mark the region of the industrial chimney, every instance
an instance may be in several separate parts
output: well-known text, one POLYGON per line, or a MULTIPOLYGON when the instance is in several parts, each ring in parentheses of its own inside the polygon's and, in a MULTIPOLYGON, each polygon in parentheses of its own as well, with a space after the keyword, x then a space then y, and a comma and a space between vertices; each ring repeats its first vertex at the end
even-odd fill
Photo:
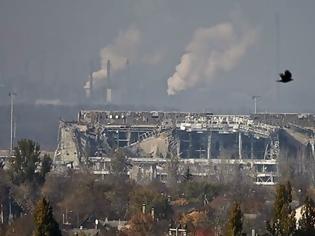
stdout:
POLYGON ((112 102, 112 92, 111 85, 110 70, 111 64, 109 59, 107 62, 107 82, 106 97, 106 103, 108 104, 112 102))
POLYGON ((93 74, 94 68, 93 61, 91 60, 90 64, 90 68, 89 83, 89 96, 92 100, 94 96, 93 95, 93 74))

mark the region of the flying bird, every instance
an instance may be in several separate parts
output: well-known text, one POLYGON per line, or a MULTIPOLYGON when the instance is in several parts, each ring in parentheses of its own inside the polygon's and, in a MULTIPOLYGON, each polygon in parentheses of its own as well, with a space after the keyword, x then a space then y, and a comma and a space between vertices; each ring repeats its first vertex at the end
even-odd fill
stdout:
POLYGON ((281 79, 280 80, 276 80, 278 81, 276 82, 287 83, 293 80, 292 78, 292 74, 289 70, 285 70, 284 73, 280 73, 279 75, 281 79))

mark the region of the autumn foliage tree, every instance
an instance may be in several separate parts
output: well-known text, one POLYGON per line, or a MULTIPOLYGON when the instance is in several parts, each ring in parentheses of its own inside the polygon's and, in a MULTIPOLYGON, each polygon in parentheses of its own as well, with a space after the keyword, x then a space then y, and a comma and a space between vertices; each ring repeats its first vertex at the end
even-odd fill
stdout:
POLYGON ((242 235, 243 225, 243 215, 239 203, 235 202, 232 206, 230 210, 227 226, 227 235, 230 236, 240 236, 242 235))
POLYGON ((53 216, 53 210, 49 202, 43 196, 37 203, 34 214, 34 226, 35 224, 34 236, 60 236, 62 235, 60 229, 59 230, 59 225, 56 221, 53 216))
POLYGON ((295 212, 291 209, 290 203, 292 202, 292 196, 291 192, 292 190, 290 182, 287 182, 287 184, 279 184, 277 187, 276 194, 276 198, 273 207, 273 211, 272 218, 270 222, 267 222, 267 230, 271 234, 276 236, 289 235, 294 235, 296 228, 295 212))
POLYGON ((137 212, 139 213, 134 214, 131 219, 129 223, 130 223, 130 230, 129 235, 134 235, 141 236, 152 235, 153 226, 154 222, 153 219, 150 214, 145 214, 141 212, 137 212))

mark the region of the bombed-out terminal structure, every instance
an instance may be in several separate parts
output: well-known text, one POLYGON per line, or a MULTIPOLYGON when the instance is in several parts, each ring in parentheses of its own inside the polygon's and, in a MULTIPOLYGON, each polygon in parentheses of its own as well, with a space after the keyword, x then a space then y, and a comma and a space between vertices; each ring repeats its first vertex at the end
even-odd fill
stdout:
POLYGON ((64 167, 79 168, 83 166, 89 166, 94 174, 103 175, 109 174, 111 170, 111 160, 110 155, 116 148, 124 148, 128 154, 128 175, 136 180, 155 179, 166 181, 168 173, 168 163, 176 159, 178 166, 178 172, 182 173, 189 167, 192 176, 219 179, 226 178, 236 169, 248 176, 254 183, 264 185, 272 185, 277 182, 279 175, 279 164, 281 160, 293 159, 298 163, 296 171, 304 172, 308 161, 314 161, 314 147, 315 119, 313 114, 273 114, 267 113, 248 115, 217 115, 209 113, 160 112, 156 111, 143 112, 83 110, 78 113, 77 121, 59 121, 58 145, 54 158, 55 167, 64 167))

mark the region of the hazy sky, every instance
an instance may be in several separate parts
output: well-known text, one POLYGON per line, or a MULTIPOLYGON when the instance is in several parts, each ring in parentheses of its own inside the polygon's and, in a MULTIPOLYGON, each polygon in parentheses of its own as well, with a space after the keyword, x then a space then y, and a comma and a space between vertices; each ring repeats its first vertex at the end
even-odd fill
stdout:
POLYGON ((313 103, 315 99, 315 45, 315 15, 313 11, 315 4, 313 0, 290 1, 258 0, 194 0, 27 0, 0 0, 0 86, 0 104, 9 103, 8 90, 13 88, 18 92, 17 102, 31 103, 47 100, 70 104, 86 102, 83 86, 88 78, 92 60, 97 81, 95 85, 98 96, 102 95, 106 71, 105 63, 109 57, 112 61, 113 103, 156 105, 161 107, 170 106, 186 110, 242 111, 247 113, 252 107, 251 95, 261 95, 257 108, 261 111, 315 111, 313 103), (287 68, 291 70, 295 79, 292 83, 283 85, 276 83, 278 73, 287 68), (129 65, 125 64, 128 57, 129 65))

